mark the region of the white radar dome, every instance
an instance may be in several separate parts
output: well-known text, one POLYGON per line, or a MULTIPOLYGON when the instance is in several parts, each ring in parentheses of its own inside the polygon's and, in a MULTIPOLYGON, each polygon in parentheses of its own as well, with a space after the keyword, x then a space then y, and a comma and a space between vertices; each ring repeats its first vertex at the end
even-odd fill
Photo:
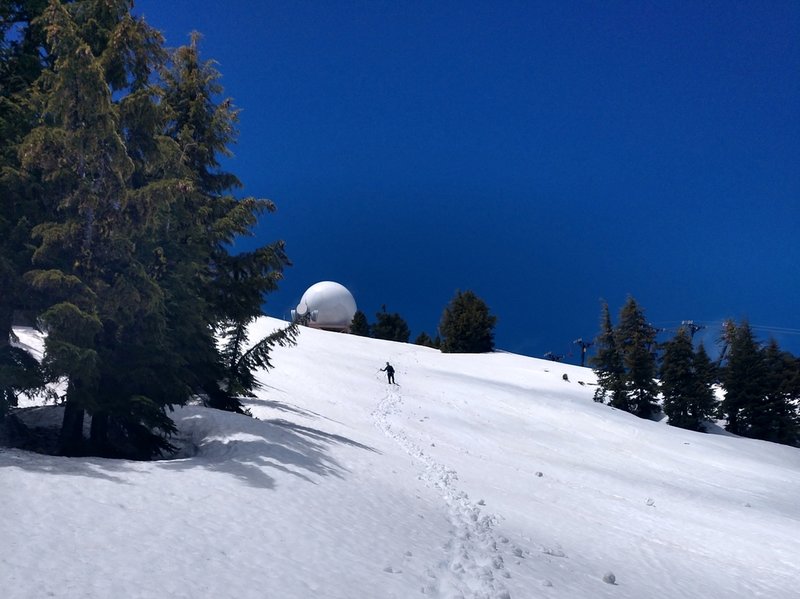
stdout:
POLYGON ((332 281, 322 281, 313 285, 306 290, 293 313, 293 318, 306 317, 308 326, 319 328, 343 331, 349 328, 357 308, 354 297, 347 288, 340 284, 332 281))

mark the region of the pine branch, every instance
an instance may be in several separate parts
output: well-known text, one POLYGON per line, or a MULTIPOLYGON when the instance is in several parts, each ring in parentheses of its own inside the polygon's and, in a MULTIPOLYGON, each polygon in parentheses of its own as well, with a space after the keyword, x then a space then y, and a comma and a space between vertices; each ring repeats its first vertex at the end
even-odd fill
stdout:
POLYGON ((265 337, 245 351, 244 348, 248 342, 247 328, 252 319, 242 321, 225 323, 223 336, 226 340, 220 352, 225 374, 219 388, 220 396, 216 404, 234 406, 233 411, 239 411, 240 405, 234 398, 238 396, 253 396, 252 391, 259 387, 254 372, 257 368, 272 369, 269 353, 275 346, 286 347, 295 345, 299 327, 296 323, 275 331, 265 337))
POLYGON ((248 370, 252 370, 258 368, 271 369, 273 366, 270 360, 269 354, 273 347, 290 347, 296 345, 296 340, 299 330, 297 323, 294 323, 282 329, 277 330, 262 339, 241 356, 237 365, 237 370, 244 368, 248 370))

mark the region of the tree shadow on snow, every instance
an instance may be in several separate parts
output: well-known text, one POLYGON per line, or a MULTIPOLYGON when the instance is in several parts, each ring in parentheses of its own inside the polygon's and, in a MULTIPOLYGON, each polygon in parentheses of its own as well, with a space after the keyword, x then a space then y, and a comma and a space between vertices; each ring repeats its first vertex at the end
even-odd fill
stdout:
POLYGON ((222 432, 204 432, 203 418, 214 418, 213 410, 209 410, 192 428, 192 421, 197 419, 197 415, 186 418, 180 428, 186 429, 189 435, 184 437, 184 458, 160 461, 160 467, 177 470, 188 470, 200 468, 231 475, 242 482, 257 488, 272 489, 276 488, 276 473, 287 474, 312 484, 318 484, 320 478, 328 477, 343 478, 348 470, 331 455, 332 445, 344 445, 373 452, 377 450, 346 437, 299 425, 283 420, 262 421, 241 416, 237 417, 236 429, 222 432))
POLYGON ((288 428, 308 437, 322 441, 326 441, 348 445, 375 453, 380 453, 379 451, 369 446, 340 435, 332 433, 327 433, 318 429, 301 425, 282 419, 271 419, 264 422, 288 428))
POLYGON ((275 400, 260 399, 238 398, 246 407, 264 407, 282 412, 295 414, 310 418, 319 418, 320 415, 312 411, 288 403, 275 400))
POLYGON ((118 483, 131 484, 124 474, 131 471, 131 462, 124 460, 119 460, 91 457, 76 457, 72 458, 36 453, 31 451, 8 448, 0 448, 0 471, 4 468, 18 468, 29 472, 67 476, 80 476, 96 478, 118 483))
MULTIPOLYGON (((15 409, 0 421, 0 468, 16 468, 31 472, 72 476, 87 476, 127 484, 125 477, 114 474, 130 471, 130 462, 126 460, 117 460, 90 456, 68 457, 58 455, 58 440, 63 412, 63 405, 46 405, 15 409)), ((84 426, 88 434, 88 419, 84 426)))
POLYGON ((338 421, 318 413, 287 402, 284 402, 271 399, 259 398, 252 398, 238 397, 239 401, 247 408, 266 408, 278 411, 301 416, 311 419, 322 419, 338 423, 338 421))
MULTIPOLYGON (((168 459, 146 462, 88 457, 71 458, 32 452, 27 447, 0 442, 0 468, 17 468, 32 472, 71 476, 85 476, 126 484, 135 484, 127 479, 130 473, 146 476, 150 468, 180 470, 205 469, 230 475, 251 486, 274 490, 278 473, 287 474, 313 484, 325 477, 343 478, 348 470, 332 456, 332 447, 343 446, 378 453, 374 448, 344 436, 282 419, 261 420, 205 408, 191 408, 182 417, 176 413, 173 417, 180 432, 169 440, 181 449, 168 459)), ((299 416, 314 414, 288 404, 271 400, 270 407, 299 416)), ((60 410, 60 405, 36 409, 48 413, 60 410)), ((50 432, 57 436, 58 429, 54 428, 50 432)), ((52 414, 54 423, 60 414, 52 414)))

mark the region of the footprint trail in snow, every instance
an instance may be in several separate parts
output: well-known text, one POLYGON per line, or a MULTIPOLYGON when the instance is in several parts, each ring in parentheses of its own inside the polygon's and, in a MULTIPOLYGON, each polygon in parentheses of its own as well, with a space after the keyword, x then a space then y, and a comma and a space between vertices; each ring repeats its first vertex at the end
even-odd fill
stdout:
POLYGON ((422 589, 423 593, 448 599, 510 599, 511 595, 501 580, 510 576, 505 567, 494 529, 497 519, 494 515, 483 515, 479 505, 471 502, 467 494, 456 489, 457 473, 438 462, 425 452, 401 429, 390 422, 391 416, 400 412, 403 400, 397 388, 389 386, 388 394, 380 401, 372 415, 375 425, 421 465, 420 479, 428 486, 439 491, 447 507, 448 516, 452 527, 451 536, 444 546, 445 556, 441 562, 428 571, 432 583, 422 589))

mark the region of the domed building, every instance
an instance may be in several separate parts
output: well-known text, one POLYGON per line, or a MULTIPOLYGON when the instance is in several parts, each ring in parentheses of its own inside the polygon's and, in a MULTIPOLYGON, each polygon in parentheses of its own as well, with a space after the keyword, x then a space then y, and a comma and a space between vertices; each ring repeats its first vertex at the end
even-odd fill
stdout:
POLYGON ((291 313, 293 322, 299 321, 310 327, 335 331, 348 331, 357 307, 354 297, 347 288, 340 284, 332 281, 322 281, 313 285, 306 290, 296 308, 291 313))

